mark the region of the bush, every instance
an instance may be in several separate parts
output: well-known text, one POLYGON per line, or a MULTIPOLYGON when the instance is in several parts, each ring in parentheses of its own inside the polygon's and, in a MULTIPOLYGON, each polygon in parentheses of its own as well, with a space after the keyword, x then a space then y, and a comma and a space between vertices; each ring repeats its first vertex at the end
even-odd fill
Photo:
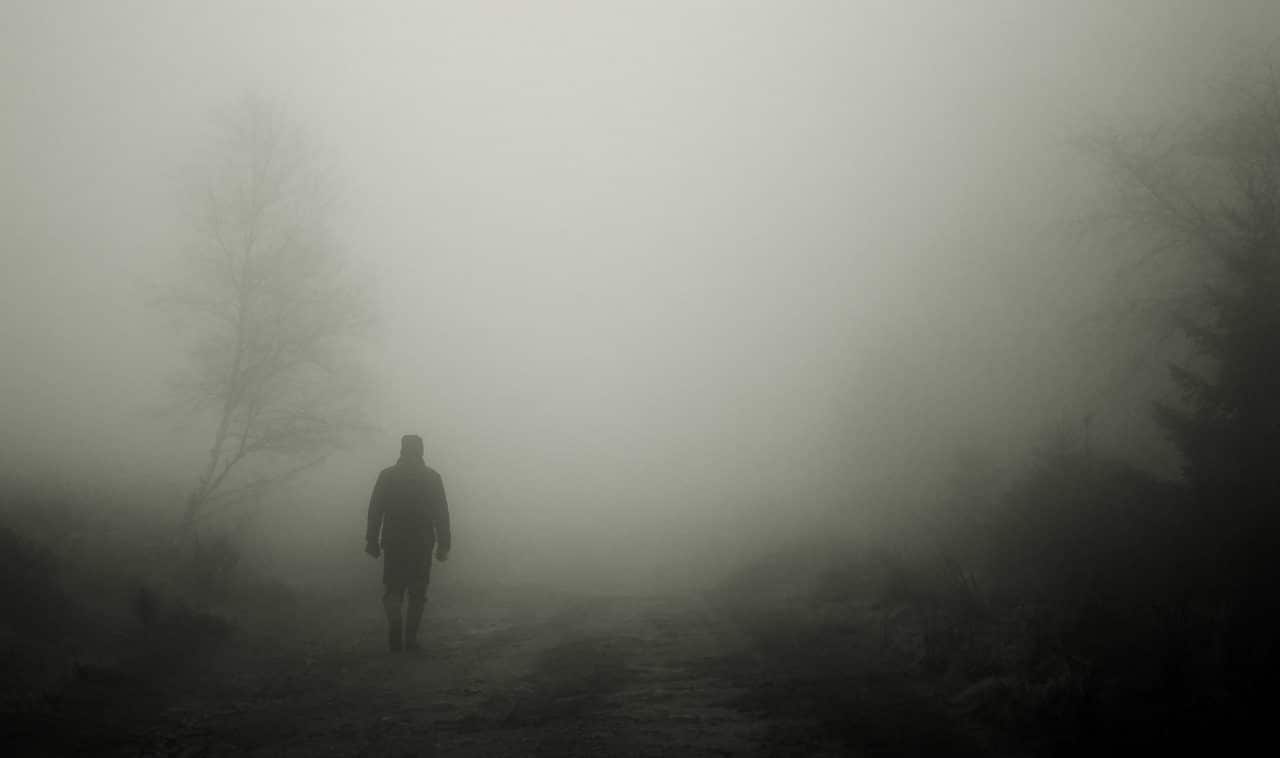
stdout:
POLYGON ((1181 592, 1181 570, 1187 558, 1189 505, 1184 490, 1122 463, 1101 459, 1061 443, 1042 450, 1028 472, 998 502, 977 541, 982 550, 983 572, 1014 597, 1029 597, 1041 602, 1079 606, 1102 598, 1109 602, 1153 602, 1181 592))

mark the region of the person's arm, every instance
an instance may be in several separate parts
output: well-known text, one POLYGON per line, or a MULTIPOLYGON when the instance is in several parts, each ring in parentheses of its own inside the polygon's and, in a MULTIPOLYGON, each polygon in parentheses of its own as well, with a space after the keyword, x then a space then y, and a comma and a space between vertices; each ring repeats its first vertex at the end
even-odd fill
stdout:
POLYGON ((451 547, 452 538, 449 509, 442 478, 438 480, 437 510, 434 516, 434 528, 437 540, 437 559, 443 562, 447 560, 451 547))
POLYGON ((382 525, 384 512, 383 493, 383 475, 380 473, 376 481, 370 500, 368 508, 366 532, 366 553, 376 558, 380 555, 379 537, 382 525))

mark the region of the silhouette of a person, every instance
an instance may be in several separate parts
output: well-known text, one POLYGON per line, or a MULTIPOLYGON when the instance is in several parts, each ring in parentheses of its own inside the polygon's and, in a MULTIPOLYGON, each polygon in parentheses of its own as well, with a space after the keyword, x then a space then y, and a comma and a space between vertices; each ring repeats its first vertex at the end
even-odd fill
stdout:
POLYGON ((425 464, 422 438, 416 435, 405 435, 401 441, 401 454, 396 464, 380 471, 369 503, 366 534, 366 552, 375 558, 383 557, 384 608, 388 622, 388 643, 391 651, 418 650, 417 634, 424 608, 434 546, 436 560, 447 561, 451 545, 450 517, 441 475, 425 464), (407 613, 401 617, 402 598, 408 597, 407 613))

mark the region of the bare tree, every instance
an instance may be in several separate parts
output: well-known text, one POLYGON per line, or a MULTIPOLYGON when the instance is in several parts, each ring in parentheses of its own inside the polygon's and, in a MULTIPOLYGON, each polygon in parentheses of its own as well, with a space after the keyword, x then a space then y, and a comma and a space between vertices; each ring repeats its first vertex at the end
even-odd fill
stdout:
POLYGON ((195 233, 183 279, 166 303, 181 319, 189 346, 189 371, 176 383, 183 399, 210 417, 211 443, 203 470, 185 505, 183 535, 192 535, 201 521, 240 503, 260 501, 263 490, 322 462, 361 422, 361 375, 355 349, 369 322, 368 300, 347 269, 330 222, 335 199, 325 170, 299 128, 276 105, 259 98, 246 98, 227 111, 217 123, 217 139, 194 184, 195 233))

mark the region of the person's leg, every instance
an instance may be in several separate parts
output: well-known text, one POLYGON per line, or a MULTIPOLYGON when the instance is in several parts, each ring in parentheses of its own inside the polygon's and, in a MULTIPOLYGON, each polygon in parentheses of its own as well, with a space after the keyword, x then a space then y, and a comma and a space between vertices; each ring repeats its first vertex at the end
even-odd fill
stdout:
POLYGON ((428 550, 422 565, 418 569, 412 582, 407 586, 408 604, 405 620, 405 645, 407 649, 419 650, 418 633, 422 616, 424 611, 431 564, 431 554, 428 550))
POLYGON ((393 653, 402 650, 402 638, 401 599, 405 588, 401 585, 386 583, 382 601, 388 624, 388 646, 393 653))

